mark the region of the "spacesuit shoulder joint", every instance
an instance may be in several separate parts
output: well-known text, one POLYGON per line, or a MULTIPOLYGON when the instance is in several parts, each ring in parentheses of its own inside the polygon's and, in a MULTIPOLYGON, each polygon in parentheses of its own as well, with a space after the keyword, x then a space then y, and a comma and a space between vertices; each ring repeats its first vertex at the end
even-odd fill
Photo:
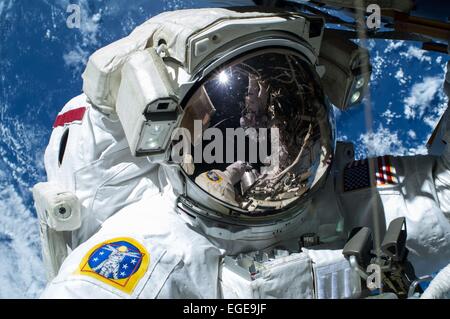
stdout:
POLYGON ((87 110, 90 106, 85 95, 82 94, 76 97, 75 97, 68 102, 62 109, 58 114, 53 124, 53 128, 59 127, 63 127, 70 124, 75 123, 81 123, 87 110))

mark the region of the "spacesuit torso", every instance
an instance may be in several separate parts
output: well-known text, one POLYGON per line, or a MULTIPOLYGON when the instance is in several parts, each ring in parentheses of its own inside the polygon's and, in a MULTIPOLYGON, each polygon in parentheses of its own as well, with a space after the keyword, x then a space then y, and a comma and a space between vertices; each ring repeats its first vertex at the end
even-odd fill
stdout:
POLYGON ((370 186, 367 160, 353 162, 352 145, 342 144, 338 147, 332 171, 325 185, 313 199, 304 221, 297 226, 297 231, 286 235, 276 235, 262 246, 256 243, 252 247, 237 241, 217 240, 204 233, 192 216, 178 209, 176 192, 164 180, 162 169, 141 159, 130 159, 127 165, 114 155, 120 154, 120 130, 113 126, 101 126, 101 137, 97 132, 100 128, 98 123, 111 123, 110 119, 87 103, 83 95, 69 103, 62 113, 84 106, 88 108, 81 121, 66 124, 70 131, 62 165, 57 164, 57 152, 53 151, 60 142, 64 129, 58 127, 54 129, 46 155, 46 167, 50 181, 65 182, 78 179, 79 173, 94 168, 96 173, 89 176, 89 184, 74 183, 71 188, 82 200, 83 220, 82 227, 74 233, 77 240, 72 243, 75 249, 64 262, 57 277, 49 284, 42 298, 216 298, 221 297, 262 298, 266 297, 289 298, 341 298, 359 297, 362 288, 360 280, 341 253, 348 231, 357 226, 374 226, 374 209, 384 230, 391 220, 400 216, 406 216, 410 257, 418 275, 430 274, 447 265, 450 258, 449 188, 448 183, 450 176, 448 150, 442 156, 384 157, 376 159, 377 186, 370 186), (117 176, 124 169, 133 169, 132 184, 117 182, 120 187, 111 186, 111 195, 102 200, 97 195, 105 191, 104 175, 117 176), (321 243, 299 250, 299 238, 306 233, 316 233, 321 243), (78 160, 80 146, 91 151, 84 153, 84 161, 78 160), (98 166, 102 161, 119 163, 111 166, 98 166), (127 198, 123 203, 118 208, 115 198, 127 198), (92 219, 102 227, 98 230, 92 226, 92 219), (261 266, 254 268, 255 262, 261 266))

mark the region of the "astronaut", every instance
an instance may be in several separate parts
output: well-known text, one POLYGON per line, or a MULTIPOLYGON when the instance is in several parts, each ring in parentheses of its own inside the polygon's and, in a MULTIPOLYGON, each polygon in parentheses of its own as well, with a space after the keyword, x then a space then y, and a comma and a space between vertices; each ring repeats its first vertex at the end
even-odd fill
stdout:
MULTIPOLYGON (((380 250, 381 241, 398 217, 404 217, 400 234, 407 234, 405 253, 399 258, 399 252, 388 253, 390 272, 407 273, 409 288, 416 288, 414 279, 438 272, 450 263, 450 148, 440 156, 382 157, 355 161, 351 143, 335 143, 333 111, 321 84, 324 71, 318 58, 323 34, 323 21, 297 13, 209 8, 168 12, 155 16, 134 30, 129 36, 101 49, 92 55, 83 76, 83 94, 68 103, 58 116, 45 156, 45 163, 49 181, 76 195, 81 205, 81 226, 63 234, 68 253, 58 271, 45 290, 41 298, 359 298, 371 294, 366 285, 367 274, 360 261, 342 253, 347 244, 363 229, 372 231, 374 243, 369 252, 375 261, 387 258, 380 250), (124 245, 134 253, 131 257, 116 248, 124 245), (98 264, 101 253, 105 254, 103 264, 98 264), (414 271, 405 271, 407 263, 414 271)), ((428 297, 445 297, 449 275, 441 273, 428 297)), ((49 259, 57 242, 47 242, 49 259)), ((444 139, 450 140, 450 132, 443 126, 444 139)), ((393 280, 382 281, 388 291, 393 280)))
POLYGON ((111 276, 115 279, 119 279, 120 266, 124 260, 126 256, 138 258, 139 254, 133 253, 128 252, 127 246, 123 246, 116 248, 110 245, 106 245, 105 250, 112 252, 108 256, 108 258, 104 260, 99 264, 92 269, 103 277, 107 278, 111 276))

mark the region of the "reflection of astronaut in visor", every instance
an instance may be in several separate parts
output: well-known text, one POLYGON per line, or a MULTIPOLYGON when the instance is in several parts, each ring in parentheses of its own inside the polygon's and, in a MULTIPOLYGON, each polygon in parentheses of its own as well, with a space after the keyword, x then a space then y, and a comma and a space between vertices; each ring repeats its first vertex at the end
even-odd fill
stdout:
MULTIPOLYGON (((288 51, 271 49, 261 52, 253 53, 240 58, 226 66, 205 81, 199 90, 204 90, 214 107, 215 111, 208 125, 219 128, 225 133, 227 129, 239 127, 245 130, 246 143, 266 144, 270 151, 265 158, 258 158, 257 162, 249 163, 249 156, 257 153, 246 144, 246 164, 244 169, 235 170, 236 176, 231 177, 235 182, 233 187, 229 187, 230 178, 224 177, 223 187, 229 189, 236 188, 235 192, 227 192, 225 197, 214 190, 219 186, 205 177, 209 169, 200 164, 197 168, 198 173, 204 173, 196 178, 196 183, 213 195, 224 201, 238 202, 239 207, 253 211, 258 209, 281 208, 302 195, 312 186, 322 156, 323 165, 322 174, 326 169, 326 157, 331 153, 330 144, 323 144, 324 149, 328 149, 328 154, 321 154, 321 144, 332 132, 325 116, 328 112, 323 99, 323 94, 313 73, 301 57, 288 51), (276 129, 278 143, 273 146, 271 133, 276 129), (238 124, 235 114, 241 114, 238 124)), ((231 167, 223 172, 231 172, 231 168, 242 165, 238 163, 227 163, 231 167)), ((218 167, 217 166, 210 165, 216 172, 218 167)))
POLYGON ((269 87, 264 81, 253 75, 248 76, 249 81, 248 86, 248 94, 245 99, 245 107, 243 111, 242 116, 240 120, 241 127, 246 128, 252 128, 267 127, 268 115, 270 106, 269 105, 269 87))

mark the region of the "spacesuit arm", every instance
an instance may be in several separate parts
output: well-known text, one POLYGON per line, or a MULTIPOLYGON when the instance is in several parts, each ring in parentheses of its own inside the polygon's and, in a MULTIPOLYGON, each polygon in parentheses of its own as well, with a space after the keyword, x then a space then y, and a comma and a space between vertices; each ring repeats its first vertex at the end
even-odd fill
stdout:
POLYGON ((421 297, 423 299, 450 299, 450 264, 438 273, 438 274, 432 281, 421 297))
MULTIPOLYGON (((446 145, 446 146, 442 154, 438 159, 434 171, 434 176, 437 195, 439 199, 440 206, 449 221, 450 219, 450 120, 449 107, 442 118, 441 136, 446 145)), ((450 96, 450 61, 447 65, 447 71, 444 83, 444 90, 447 96, 450 96)))
POLYGON ((48 182, 35 185, 33 192, 35 203, 40 219, 43 253, 49 279, 53 278, 67 254, 67 246, 73 249, 93 235, 106 219, 124 207, 140 199, 144 191, 151 189, 153 193, 159 193, 159 170, 157 165, 150 164, 146 158, 136 158, 132 156, 121 125, 116 116, 105 114, 92 105, 86 95, 82 94, 68 102, 56 118, 50 140, 45 153, 45 167, 48 178, 48 182), (60 215, 61 210, 71 217, 60 215))

